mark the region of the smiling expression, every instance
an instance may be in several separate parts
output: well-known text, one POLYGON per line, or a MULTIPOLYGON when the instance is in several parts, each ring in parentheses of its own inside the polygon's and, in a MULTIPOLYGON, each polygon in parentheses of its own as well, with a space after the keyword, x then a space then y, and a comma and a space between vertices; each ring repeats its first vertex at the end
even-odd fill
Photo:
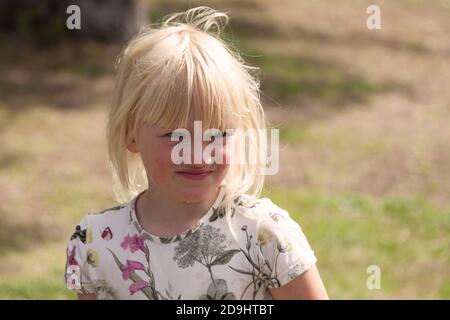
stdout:
MULTIPOLYGON (((190 202, 196 202, 202 200, 211 192, 217 189, 224 179, 229 169, 229 164, 225 163, 221 164, 211 163, 203 158, 201 163, 197 164, 174 164, 171 157, 172 149, 180 142, 171 140, 171 134, 174 130, 170 130, 148 123, 143 123, 139 128, 138 133, 135 140, 128 146, 128 150, 134 153, 140 153, 146 171, 149 187, 149 189, 156 188, 161 192, 169 194, 181 201, 190 202)), ((223 157, 227 157, 225 145, 232 142, 230 138, 226 137, 223 141, 223 148, 219 148, 218 152, 222 153, 223 157)), ((187 129, 193 138, 193 125, 185 129, 187 129)), ((211 142, 203 142, 202 151, 206 145, 211 142)), ((195 162, 192 156, 191 163, 195 162)), ((191 150, 191 156, 195 152, 191 150)))

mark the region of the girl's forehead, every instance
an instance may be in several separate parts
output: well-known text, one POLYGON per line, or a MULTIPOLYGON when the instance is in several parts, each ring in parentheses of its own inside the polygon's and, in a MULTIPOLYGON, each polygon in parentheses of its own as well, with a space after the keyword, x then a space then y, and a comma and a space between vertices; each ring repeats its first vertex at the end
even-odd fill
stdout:
POLYGON ((189 131, 194 131, 194 129, 200 130, 203 132, 209 129, 225 130, 228 129, 236 129, 237 127, 231 122, 224 123, 223 125, 215 127, 213 126, 208 126, 204 121, 200 120, 191 120, 193 121, 188 121, 187 125, 181 124, 177 126, 171 126, 171 127, 156 125, 158 124, 148 123, 143 123, 146 127, 152 130, 159 131, 175 130, 180 129, 185 129, 189 131))
POLYGON ((226 115, 219 120, 217 119, 213 119, 210 121, 197 117, 191 115, 188 119, 184 121, 180 120, 168 125, 159 121, 155 122, 149 121, 144 121, 144 123, 148 128, 156 130, 167 130, 186 129, 190 131, 194 131, 194 128, 199 128, 203 131, 210 129, 216 129, 220 130, 231 129, 237 129, 237 123, 235 119, 230 115, 226 115))

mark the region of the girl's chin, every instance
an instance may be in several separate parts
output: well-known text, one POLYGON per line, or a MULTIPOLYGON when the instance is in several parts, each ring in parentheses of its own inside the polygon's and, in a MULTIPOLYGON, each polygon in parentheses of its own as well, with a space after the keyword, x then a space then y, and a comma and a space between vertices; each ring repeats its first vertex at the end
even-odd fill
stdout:
POLYGON ((198 202, 203 200, 209 197, 211 192, 214 188, 210 186, 206 187, 208 188, 188 188, 180 190, 177 190, 177 198, 181 201, 191 203, 198 202))

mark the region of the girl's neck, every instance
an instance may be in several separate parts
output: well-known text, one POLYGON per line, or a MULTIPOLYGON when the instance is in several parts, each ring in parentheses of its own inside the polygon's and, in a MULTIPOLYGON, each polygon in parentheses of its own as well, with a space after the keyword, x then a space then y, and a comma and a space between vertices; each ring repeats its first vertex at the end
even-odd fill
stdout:
POLYGON ((205 198, 200 201, 191 203, 181 201, 169 195, 161 193, 153 188, 151 191, 147 190, 139 197, 135 205, 136 215, 140 223, 145 230, 154 235, 162 237, 168 237, 179 234, 189 229, 194 226, 213 204, 217 197, 220 190, 218 189, 211 192, 205 198))

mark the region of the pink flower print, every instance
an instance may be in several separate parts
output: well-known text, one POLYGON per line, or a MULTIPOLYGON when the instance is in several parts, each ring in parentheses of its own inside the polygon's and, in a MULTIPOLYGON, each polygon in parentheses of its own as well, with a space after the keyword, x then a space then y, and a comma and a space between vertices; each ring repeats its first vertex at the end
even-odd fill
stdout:
POLYGON ((126 235, 122 243, 121 244, 122 248, 126 250, 129 246, 132 253, 133 253, 138 250, 142 250, 145 254, 144 238, 141 236, 135 235, 131 237, 129 236, 131 235, 126 235))
POLYGON ((121 268, 122 273, 122 277, 124 280, 128 280, 129 277, 131 273, 132 273, 136 270, 145 270, 144 266, 142 263, 135 261, 127 260, 125 265, 121 268))
POLYGON ((284 216, 283 215, 278 213, 270 212, 269 214, 272 219, 272 220, 276 221, 276 222, 280 220, 281 219, 279 218, 284 219, 284 216))
POLYGON ((67 251, 68 255, 67 256, 68 265, 78 265, 77 260, 76 262, 75 256, 76 246, 73 246, 73 247, 71 251, 69 255, 69 251, 67 251))
POLYGON ((143 281, 138 281, 130 285, 129 290, 131 295, 132 295, 137 292, 147 287, 149 287, 151 286, 147 283, 143 281))
POLYGON ((104 240, 108 240, 112 239, 113 235, 111 230, 108 226, 106 229, 105 228, 101 235, 104 240))

